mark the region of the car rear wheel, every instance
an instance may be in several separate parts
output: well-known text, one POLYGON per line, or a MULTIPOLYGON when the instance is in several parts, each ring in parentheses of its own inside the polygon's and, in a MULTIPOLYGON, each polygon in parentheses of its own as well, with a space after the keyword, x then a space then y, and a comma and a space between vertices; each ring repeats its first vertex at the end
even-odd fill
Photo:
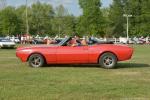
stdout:
POLYGON ((32 54, 29 58, 29 59, 28 63, 30 67, 36 68, 41 67, 43 66, 45 62, 43 56, 42 56, 39 54, 32 54))
POLYGON ((110 69, 111 69, 115 67, 117 63, 117 58, 114 54, 110 53, 105 53, 100 57, 99 62, 99 63, 103 68, 110 69))

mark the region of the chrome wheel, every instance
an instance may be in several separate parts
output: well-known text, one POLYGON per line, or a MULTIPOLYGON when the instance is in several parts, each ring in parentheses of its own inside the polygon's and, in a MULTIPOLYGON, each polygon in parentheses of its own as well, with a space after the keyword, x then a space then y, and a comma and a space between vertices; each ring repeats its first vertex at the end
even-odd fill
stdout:
POLYGON ((111 66, 113 63, 113 58, 111 57, 105 57, 103 62, 105 66, 111 66))
POLYGON ((36 68, 40 67, 44 65, 44 60, 42 56, 38 54, 34 54, 30 56, 29 61, 29 65, 32 67, 36 68))
POLYGON ((105 53, 100 57, 99 61, 100 65, 104 68, 109 69, 114 68, 117 63, 117 58, 114 54, 110 53, 105 53))

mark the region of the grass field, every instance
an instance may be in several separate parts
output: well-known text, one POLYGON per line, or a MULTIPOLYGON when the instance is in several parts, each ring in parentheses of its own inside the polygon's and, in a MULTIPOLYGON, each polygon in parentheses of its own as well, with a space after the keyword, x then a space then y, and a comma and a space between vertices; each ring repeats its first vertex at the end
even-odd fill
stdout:
POLYGON ((36 69, 28 67, 27 64, 21 63, 15 56, 15 50, 7 49, 0 49, 0 100, 150 100, 150 46, 146 45, 141 46, 132 46, 135 48, 135 52, 133 56, 132 60, 125 62, 120 63, 117 65, 117 69, 106 70, 97 66, 87 65, 72 65, 66 66, 68 65, 62 66, 58 65, 36 69))

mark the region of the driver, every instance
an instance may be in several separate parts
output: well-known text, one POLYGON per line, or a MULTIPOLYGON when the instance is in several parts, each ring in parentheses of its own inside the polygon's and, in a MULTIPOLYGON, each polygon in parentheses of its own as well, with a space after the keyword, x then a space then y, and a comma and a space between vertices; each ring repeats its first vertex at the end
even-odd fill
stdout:
POLYGON ((74 47, 77 46, 87 46, 88 45, 86 39, 87 38, 83 38, 81 41, 80 38, 77 36, 76 36, 73 38, 72 39, 69 43, 69 45, 74 47))
POLYGON ((74 38, 72 38, 72 39, 69 43, 69 45, 74 47, 75 46, 80 46, 81 44, 80 40, 78 36, 74 36, 74 38))

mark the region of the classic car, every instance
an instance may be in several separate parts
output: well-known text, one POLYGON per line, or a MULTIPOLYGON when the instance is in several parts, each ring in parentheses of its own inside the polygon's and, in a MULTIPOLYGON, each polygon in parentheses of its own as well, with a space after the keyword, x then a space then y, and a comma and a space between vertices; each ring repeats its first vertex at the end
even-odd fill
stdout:
POLYGON ((56 45, 43 45, 35 46, 21 47, 17 48, 16 52, 16 56, 21 59, 22 62, 28 62, 29 66, 33 67, 35 68, 44 66, 46 64, 50 65, 51 64, 99 64, 101 67, 109 69, 114 68, 115 68, 116 65, 118 61, 123 61, 131 59, 133 53, 133 49, 132 48, 125 45, 106 44, 98 44, 83 46, 75 46, 73 47, 68 45, 68 41, 69 43, 72 39, 71 37, 67 37, 58 44, 56 45))

